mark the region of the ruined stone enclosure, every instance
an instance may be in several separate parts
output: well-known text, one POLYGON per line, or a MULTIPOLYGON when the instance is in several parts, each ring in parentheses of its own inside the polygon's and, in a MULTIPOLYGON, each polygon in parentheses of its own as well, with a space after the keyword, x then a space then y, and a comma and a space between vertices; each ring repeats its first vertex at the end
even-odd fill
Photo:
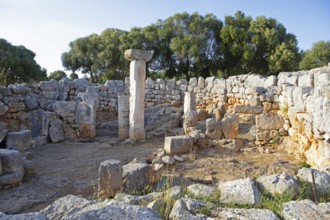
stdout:
MULTIPOLYGON (((103 85, 90 83, 82 79, 72 80, 65 78, 58 82, 54 80, 30 85, 11 85, 7 87, 0 87, 0 140, 1 144, 0 155, 0 186, 5 189, 11 186, 17 186, 22 180, 24 175, 37 175, 33 170, 33 154, 38 155, 35 149, 48 149, 52 152, 58 149, 65 152, 64 146, 68 147, 67 157, 70 157, 70 146, 88 143, 95 148, 105 142, 118 151, 126 148, 125 153, 131 153, 126 147, 139 147, 143 145, 150 147, 149 143, 155 143, 156 148, 144 151, 145 155, 130 155, 125 158, 122 154, 119 159, 108 155, 109 159, 118 159, 125 163, 137 156, 149 158, 148 163, 171 167, 176 163, 178 172, 190 174, 192 180, 212 183, 217 175, 217 166, 222 166, 230 170, 240 162, 234 156, 246 151, 250 157, 255 154, 266 153, 271 156, 278 151, 287 152, 288 158, 282 155, 282 159, 294 158, 298 161, 305 162, 318 169, 326 169, 330 164, 330 66, 304 71, 287 73, 283 72, 276 76, 263 77, 258 75, 245 75, 233 76, 226 79, 218 79, 214 77, 202 78, 192 78, 188 81, 184 80, 145 79, 145 64, 153 54, 132 50, 126 53, 126 57, 131 61, 131 76, 124 81, 110 80, 103 85), (215 166, 208 165, 200 170, 198 159, 211 154, 230 157, 215 166), (15 166, 3 166, 9 157, 15 160, 15 166), (152 157, 152 153, 159 148, 165 148, 152 157), (226 164, 234 164, 232 168, 226 164)), ((153 166, 151 171, 146 165, 140 168, 157 180, 161 177, 156 172, 163 168, 153 166)), ((240 178, 260 174, 256 173, 237 172, 240 178)), ((90 157, 96 155, 105 160, 107 156, 91 151, 90 157)), ((102 165, 106 167, 119 162, 111 161, 102 165)), ((126 180, 126 190, 133 184, 126 180)), ((126 164, 123 169, 134 169, 126 164)), ((89 165, 99 168, 100 160, 97 164, 89 165)), ((56 194, 48 200, 56 198, 56 194)))

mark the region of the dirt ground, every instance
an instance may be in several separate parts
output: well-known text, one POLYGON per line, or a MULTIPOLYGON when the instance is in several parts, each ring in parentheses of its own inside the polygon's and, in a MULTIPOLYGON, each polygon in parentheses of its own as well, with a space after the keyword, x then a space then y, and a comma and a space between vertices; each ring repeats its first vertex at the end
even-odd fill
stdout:
MULTIPOLYGON (((38 211, 57 199, 68 194, 74 194, 89 199, 93 199, 97 190, 98 167, 101 162, 108 159, 116 159, 121 160, 124 164, 130 161, 134 158, 145 159, 149 158, 155 152, 163 147, 164 137, 152 139, 145 142, 137 143, 128 143, 118 142, 115 132, 109 133, 108 130, 98 131, 98 137, 93 141, 66 142, 57 144, 49 144, 31 149, 31 158, 36 161, 37 169, 37 175, 26 177, 21 185, 17 187, 0 191, 0 211, 9 214, 38 211)), ((230 180, 248 177, 257 177, 266 174, 280 173, 284 172, 294 174, 299 167, 297 161, 285 152, 277 150, 277 146, 265 148, 258 148, 246 145, 239 149, 235 149, 230 143, 217 147, 201 149, 193 153, 186 155, 185 161, 179 163, 175 166, 170 166, 165 169, 164 176, 171 176, 175 179, 188 182, 216 183, 222 180, 230 180)))

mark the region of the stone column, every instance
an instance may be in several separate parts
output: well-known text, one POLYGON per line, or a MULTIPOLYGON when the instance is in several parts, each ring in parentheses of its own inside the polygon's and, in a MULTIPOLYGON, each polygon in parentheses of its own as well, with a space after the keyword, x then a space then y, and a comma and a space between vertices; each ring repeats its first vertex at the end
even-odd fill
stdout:
POLYGON ((131 61, 130 66, 130 90, 129 109, 130 113, 129 114, 129 126, 130 124, 129 133, 129 138, 133 140, 141 140, 145 139, 144 118, 144 112, 145 90, 146 66, 146 62, 152 58, 153 53, 149 51, 140 50, 134 49, 130 49, 125 51, 125 58, 131 61))
POLYGON ((191 135, 193 130, 196 125, 197 120, 196 103, 195 93, 193 92, 185 92, 184 102, 184 106, 183 125, 184 131, 186 135, 191 135))
POLYGON ((118 136, 120 140, 124 140, 128 138, 129 136, 129 97, 124 94, 126 93, 119 93, 118 96, 118 136))

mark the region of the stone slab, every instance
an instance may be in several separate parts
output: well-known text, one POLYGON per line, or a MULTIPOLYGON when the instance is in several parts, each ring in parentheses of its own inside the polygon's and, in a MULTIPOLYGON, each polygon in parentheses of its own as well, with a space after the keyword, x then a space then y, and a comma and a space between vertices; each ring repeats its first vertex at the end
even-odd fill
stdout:
POLYGON ((170 137, 165 137, 165 141, 164 146, 165 151, 170 154, 175 154, 188 153, 192 150, 193 146, 193 140, 191 137, 187 136, 168 136, 170 137))

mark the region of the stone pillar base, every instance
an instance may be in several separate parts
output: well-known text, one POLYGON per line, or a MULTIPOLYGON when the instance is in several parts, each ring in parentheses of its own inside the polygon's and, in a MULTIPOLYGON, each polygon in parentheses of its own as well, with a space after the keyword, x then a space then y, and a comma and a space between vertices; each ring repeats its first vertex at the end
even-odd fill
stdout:
POLYGON ((133 140, 144 140, 145 138, 145 132, 144 128, 136 128, 134 129, 130 128, 129 131, 129 137, 133 140))
POLYGON ((121 128, 119 129, 118 130, 118 136, 120 140, 124 140, 128 138, 129 138, 129 129, 127 128, 121 128))

